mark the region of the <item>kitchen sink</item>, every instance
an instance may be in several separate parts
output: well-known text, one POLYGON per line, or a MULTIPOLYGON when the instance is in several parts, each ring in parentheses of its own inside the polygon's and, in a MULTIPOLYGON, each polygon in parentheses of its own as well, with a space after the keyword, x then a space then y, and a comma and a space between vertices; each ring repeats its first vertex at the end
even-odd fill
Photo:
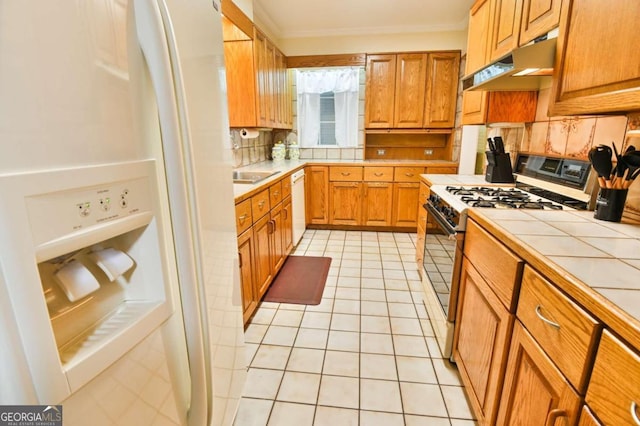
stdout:
POLYGON ((239 171, 233 170, 233 182, 243 184, 253 184, 272 176, 281 172, 277 171, 239 171))

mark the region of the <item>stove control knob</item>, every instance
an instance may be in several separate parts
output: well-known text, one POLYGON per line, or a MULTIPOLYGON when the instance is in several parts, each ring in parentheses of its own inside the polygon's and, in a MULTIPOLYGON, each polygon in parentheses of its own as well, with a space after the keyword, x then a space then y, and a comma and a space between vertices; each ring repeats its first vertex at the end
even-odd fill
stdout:
POLYGON ((438 204, 440 200, 440 197, 435 194, 431 194, 429 197, 429 200, 434 204, 438 204))

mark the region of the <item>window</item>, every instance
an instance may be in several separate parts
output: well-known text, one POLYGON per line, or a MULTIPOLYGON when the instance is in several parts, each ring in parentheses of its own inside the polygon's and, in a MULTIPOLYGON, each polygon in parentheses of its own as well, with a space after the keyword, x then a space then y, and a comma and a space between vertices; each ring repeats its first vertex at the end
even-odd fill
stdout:
POLYGON ((359 68, 324 68, 302 71, 298 69, 296 78, 297 94, 297 114, 300 146, 305 147, 333 146, 342 147, 356 147, 358 131, 358 110, 359 68))
POLYGON ((319 141, 318 145, 324 146, 336 145, 335 128, 335 99, 334 92, 325 92, 320 94, 320 128, 319 141))

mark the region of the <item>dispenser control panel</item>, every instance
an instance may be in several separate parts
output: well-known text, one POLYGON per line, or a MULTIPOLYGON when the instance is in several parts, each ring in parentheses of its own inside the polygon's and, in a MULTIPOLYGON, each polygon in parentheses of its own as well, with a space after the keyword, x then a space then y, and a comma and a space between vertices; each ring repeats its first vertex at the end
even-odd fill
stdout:
POLYGON ((36 245, 61 238, 70 234, 81 231, 129 216, 147 212, 152 213, 154 208, 152 200, 153 187, 151 180, 151 175, 120 180, 31 196, 26 199, 28 215, 34 241, 36 245))

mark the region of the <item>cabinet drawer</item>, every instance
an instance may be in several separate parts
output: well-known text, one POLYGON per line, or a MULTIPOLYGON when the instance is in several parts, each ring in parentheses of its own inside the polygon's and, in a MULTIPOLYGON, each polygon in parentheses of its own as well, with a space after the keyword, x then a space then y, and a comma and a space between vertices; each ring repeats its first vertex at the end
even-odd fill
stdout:
POLYGON ((394 181, 399 182, 419 182, 420 178, 420 174, 424 174, 424 167, 395 167, 394 174, 394 181))
POLYGON ((534 338, 574 387, 583 395, 586 390, 587 377, 593 356, 595 345, 595 339, 598 329, 598 322, 585 311, 558 290, 548 281, 528 266, 525 265, 517 310, 517 316, 534 338))
POLYGON ((248 199, 240 203, 236 204, 235 208, 236 214, 236 226, 238 235, 251 227, 252 223, 251 199, 248 199))
POLYGON ((344 167, 338 166, 340 167, 330 167, 329 178, 330 181, 362 181, 363 173, 363 167, 358 167, 348 166, 344 167))
POLYGON ((287 196, 291 195, 291 176, 286 176, 281 180, 282 190, 282 199, 284 200, 287 196))
POLYGON ((586 402, 600 421, 606 425, 635 425, 640 424, 640 387, 637 382, 640 375, 640 355, 627 346, 605 330, 602 335, 586 397, 586 402))
POLYGON ((501 243, 484 230, 472 220, 468 220, 465 239, 464 254, 483 277, 510 312, 515 312, 515 300, 514 295, 519 288, 524 262, 501 243))
POLYGON ((364 181, 368 182, 375 181, 384 181, 389 182, 393 181, 393 167, 364 167, 364 181))
POLYGON ((282 187, 281 181, 276 182, 278 183, 272 184, 269 188, 269 194, 270 202, 271 206, 274 206, 281 202, 283 198, 282 187))
POLYGON ((456 174, 457 172, 457 167, 455 166, 439 166, 431 167, 431 166, 426 169, 425 173, 432 174, 456 174))
POLYGON ((269 189, 266 189, 261 192, 255 195, 251 199, 252 213, 254 222, 266 214, 270 211, 270 200, 269 189))

